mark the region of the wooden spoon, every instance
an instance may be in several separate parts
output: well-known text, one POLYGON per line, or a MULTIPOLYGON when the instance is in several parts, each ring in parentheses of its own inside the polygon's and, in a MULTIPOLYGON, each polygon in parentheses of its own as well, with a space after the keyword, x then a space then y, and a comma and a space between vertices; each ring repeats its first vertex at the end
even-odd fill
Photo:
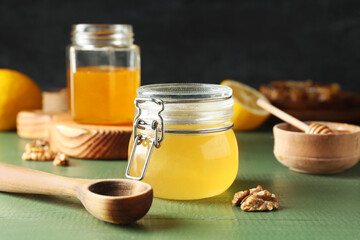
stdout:
POLYGON ((257 104, 269 112, 288 123, 306 133, 315 134, 333 134, 334 132, 328 127, 322 124, 316 123, 312 123, 309 125, 301 121, 281 110, 277 108, 271 104, 260 98, 257 100, 257 104))
POLYGON ((143 217, 148 211, 152 203, 153 195, 152 187, 148 184, 138 181, 123 179, 109 179, 105 180, 93 179, 83 179, 69 178, 25 168, 2 163, 0 163, 0 191, 6 192, 39 194, 52 195, 63 195, 75 197, 79 199, 85 207, 92 215, 101 220, 117 224, 123 224, 133 222, 143 217))

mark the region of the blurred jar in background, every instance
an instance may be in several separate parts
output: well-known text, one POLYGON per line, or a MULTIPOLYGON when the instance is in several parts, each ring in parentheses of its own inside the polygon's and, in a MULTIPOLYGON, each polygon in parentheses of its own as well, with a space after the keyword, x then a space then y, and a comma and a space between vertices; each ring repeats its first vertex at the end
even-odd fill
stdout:
POLYGON ((75 24, 72 30, 72 44, 68 46, 67 52, 68 56, 68 69, 69 109, 73 120, 81 123, 94 124, 106 124, 113 125, 132 124, 134 116, 134 100, 136 96, 136 90, 140 85, 140 51, 138 46, 133 43, 133 31, 131 25, 116 24, 75 24))

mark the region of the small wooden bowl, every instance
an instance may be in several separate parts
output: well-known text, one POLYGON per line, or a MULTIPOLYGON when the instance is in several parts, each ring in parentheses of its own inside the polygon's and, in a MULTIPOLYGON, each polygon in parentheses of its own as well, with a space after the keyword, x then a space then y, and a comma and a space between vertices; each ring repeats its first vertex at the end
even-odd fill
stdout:
POLYGON ((331 122, 317 122, 327 126, 336 131, 336 134, 306 134, 286 123, 276 124, 273 129, 274 137, 274 154, 278 161, 292 170, 298 172, 316 174, 332 174, 341 172, 355 165, 360 160, 360 127, 355 125, 331 122))

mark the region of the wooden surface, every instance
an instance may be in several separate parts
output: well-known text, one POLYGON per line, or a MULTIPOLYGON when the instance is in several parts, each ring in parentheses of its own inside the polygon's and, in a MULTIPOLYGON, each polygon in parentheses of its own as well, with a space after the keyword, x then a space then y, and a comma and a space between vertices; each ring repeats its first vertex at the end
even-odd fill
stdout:
MULTIPOLYGON (((194 201, 170 201, 155 198, 149 213, 135 224, 124 226, 110 224, 97 220, 84 210, 78 200, 68 197, 0 193, 0 225, 1 239, 42 240, 70 239, 68 240, 108 239, 252 239, 358 239, 360 235, 360 164, 340 174, 327 176, 317 175, 309 175, 292 172, 277 162, 273 154, 273 137, 270 129, 264 132, 236 133, 239 146, 239 171, 235 182, 225 193, 212 198, 194 201), (246 213, 231 205, 233 194, 240 190, 255 187, 258 183, 277 195, 280 205, 279 211, 261 213, 255 212, 246 213)), ((105 161, 95 160, 91 161, 72 159, 69 167, 54 167, 51 162, 32 162, 20 160, 23 149, 28 140, 21 139, 13 132, 2 132, 0 136, 0 161, 70 177, 89 178, 116 178, 125 177, 126 161, 105 161)))
POLYGON ((64 153, 68 156, 85 159, 127 159, 129 141, 132 131, 132 126, 111 126, 78 124, 67 117, 59 116, 55 116, 52 120, 50 126, 50 137, 49 141, 52 150, 64 153))

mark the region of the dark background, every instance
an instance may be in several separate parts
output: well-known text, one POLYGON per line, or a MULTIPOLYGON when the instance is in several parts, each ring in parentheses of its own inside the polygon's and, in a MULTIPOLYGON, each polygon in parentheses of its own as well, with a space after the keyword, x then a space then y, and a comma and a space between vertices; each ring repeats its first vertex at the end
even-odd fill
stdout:
POLYGON ((165 82, 206 82, 217 83, 227 78, 235 79, 256 87, 269 81, 291 79, 300 80, 311 78, 316 81, 325 83, 336 82, 340 83, 344 89, 360 92, 359 76, 360 70, 359 62, 360 58, 360 0, 316 0, 302 1, 294 0, 272 1, 268 0, 208 1, 203 0, 193 1, 180 0, 158 1, 153 0, 143 1, 112 1, 76 0, 52 1, 40 0, 26 1, 13 0, 0 2, 0 68, 11 68, 22 72, 30 76, 44 89, 64 87, 66 83, 65 76, 65 47, 69 42, 71 25, 77 23, 126 23, 134 25, 135 43, 141 47, 142 67, 142 84, 165 82))

